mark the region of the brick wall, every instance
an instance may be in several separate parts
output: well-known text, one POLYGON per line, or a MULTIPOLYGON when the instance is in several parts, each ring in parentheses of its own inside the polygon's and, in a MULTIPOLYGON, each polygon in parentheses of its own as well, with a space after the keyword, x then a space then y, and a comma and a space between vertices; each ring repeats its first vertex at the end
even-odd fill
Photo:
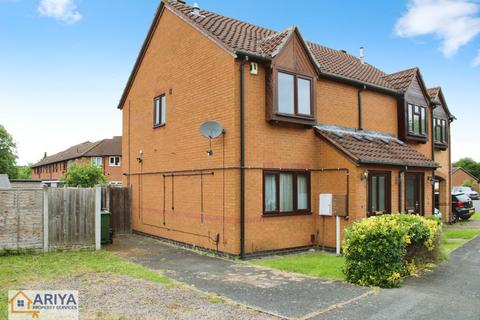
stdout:
MULTIPOLYGON (((176 16, 167 10, 163 13, 123 106, 123 169, 130 175, 123 178, 124 185, 132 186, 132 226, 135 230, 170 239, 235 254, 239 253, 240 214, 239 161, 240 62, 176 16), (212 141, 213 155, 208 157, 209 141, 198 133, 200 125, 206 120, 216 120, 226 128, 225 135, 212 141), (153 103, 155 96, 166 94, 166 126, 153 128, 153 103)), ((245 87, 246 209, 246 253, 305 246, 323 243, 332 248, 335 244, 334 217, 318 217, 318 197, 320 193, 349 194, 350 220, 342 219, 342 229, 350 223, 366 216, 367 206, 366 181, 362 178, 364 170, 390 170, 392 178, 392 212, 400 212, 404 206, 403 201, 399 208, 398 167, 357 166, 337 150, 317 137, 312 129, 289 125, 272 124, 266 121, 266 85, 264 68, 260 65, 258 75, 250 75, 248 63, 245 67, 245 87), (349 184, 348 189, 346 171, 311 171, 311 215, 268 217, 263 216, 263 177, 261 168, 307 169, 342 168, 348 170, 349 184)), ((358 126, 357 88, 323 79, 316 82, 316 113, 318 122, 350 127, 358 126)), ((363 125, 365 129, 383 131, 398 136, 396 97, 365 90, 363 97, 363 125)), ((430 170, 419 170, 424 173, 426 216, 431 214, 430 170)), ((428 154, 427 145, 414 146, 428 154)))

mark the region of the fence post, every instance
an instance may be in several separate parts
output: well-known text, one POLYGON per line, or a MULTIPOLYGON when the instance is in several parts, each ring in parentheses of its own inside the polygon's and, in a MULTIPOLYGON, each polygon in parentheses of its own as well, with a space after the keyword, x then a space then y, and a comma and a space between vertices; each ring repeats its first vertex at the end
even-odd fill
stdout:
POLYGON ((49 249, 49 214, 48 193, 48 187, 45 186, 43 189, 43 251, 48 253, 49 249))
POLYGON ((98 187, 94 190, 96 191, 95 204, 95 250, 100 250, 101 248, 101 189, 102 188, 98 187))

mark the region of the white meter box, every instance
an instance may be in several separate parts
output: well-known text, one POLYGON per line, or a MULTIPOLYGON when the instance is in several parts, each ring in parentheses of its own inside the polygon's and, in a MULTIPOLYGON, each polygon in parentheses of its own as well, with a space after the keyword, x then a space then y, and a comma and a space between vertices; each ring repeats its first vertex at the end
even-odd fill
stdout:
POLYGON ((333 194, 320 194, 319 197, 319 215, 324 216, 332 216, 333 212, 332 207, 333 209, 333 194))

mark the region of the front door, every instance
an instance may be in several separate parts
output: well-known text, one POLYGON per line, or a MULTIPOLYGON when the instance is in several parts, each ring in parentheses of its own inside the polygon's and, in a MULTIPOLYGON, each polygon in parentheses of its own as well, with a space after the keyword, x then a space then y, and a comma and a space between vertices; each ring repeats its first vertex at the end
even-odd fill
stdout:
POLYGON ((407 213, 424 214, 423 207, 424 207, 423 202, 424 187, 423 178, 423 173, 406 173, 405 194, 405 205, 407 213))
POLYGON ((386 172, 370 171, 368 177, 368 216, 387 213, 391 213, 391 177, 390 172, 386 172))

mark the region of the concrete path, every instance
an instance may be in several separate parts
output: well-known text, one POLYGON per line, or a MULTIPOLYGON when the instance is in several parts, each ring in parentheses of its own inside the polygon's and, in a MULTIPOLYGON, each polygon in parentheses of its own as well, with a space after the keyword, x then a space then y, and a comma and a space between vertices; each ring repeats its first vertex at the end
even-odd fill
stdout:
POLYGON ((451 254, 449 263, 442 264, 431 273, 418 279, 414 278, 408 279, 402 288, 398 289, 381 290, 376 294, 348 305, 343 308, 339 308, 323 314, 314 319, 338 319, 347 320, 351 319, 378 320, 382 319, 395 320, 421 320, 425 319, 448 320, 452 319, 465 320, 480 320, 480 236, 455 251, 451 254))
POLYGON ((154 239, 137 235, 123 235, 115 238, 114 245, 109 246, 109 250, 113 251, 131 261, 145 266, 152 269, 161 270, 165 275, 209 293, 216 293, 236 302, 240 303, 282 318, 300 318, 309 319, 340 305, 346 305, 374 293, 371 289, 346 284, 336 281, 325 280, 253 266, 245 263, 211 257, 175 247, 154 239))

